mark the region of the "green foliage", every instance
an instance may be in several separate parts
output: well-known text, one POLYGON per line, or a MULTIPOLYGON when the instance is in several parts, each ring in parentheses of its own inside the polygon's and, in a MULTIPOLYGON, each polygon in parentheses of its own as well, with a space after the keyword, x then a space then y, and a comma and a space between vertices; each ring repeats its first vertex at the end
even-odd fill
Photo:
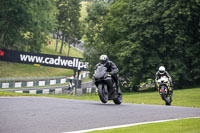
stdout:
POLYGON ((62 49, 63 43, 65 41, 69 42, 68 43, 70 49, 70 45, 77 42, 81 37, 82 36, 80 30, 80 20, 79 22, 80 14, 80 0, 58 0, 56 4, 59 11, 59 12, 57 16, 58 24, 58 31, 61 31, 62 33, 62 45, 60 51, 60 53, 62 53, 62 49))
POLYGON ((86 51, 84 56, 86 60, 90 62, 89 64, 89 68, 92 73, 91 73, 92 75, 93 71, 94 66, 98 61, 99 55, 103 53, 106 50, 104 46, 105 43, 103 38, 100 36, 102 32, 103 28, 102 27, 102 23, 103 23, 108 11, 107 9, 107 5, 106 3, 102 1, 98 2, 99 1, 94 1, 94 2, 89 5, 88 4, 87 11, 88 15, 84 22, 86 22, 88 26, 86 28, 85 34, 87 39, 86 39, 85 43, 86 51))
POLYGON ((56 1, 52 0, 31 0, 33 1, 25 0, 2 0, 0 3, 0 19, 1 17, 0 24, 0 48, 15 49, 26 50, 30 51, 39 52, 42 45, 43 44, 45 43, 50 32, 54 28, 56 19, 55 20, 56 7, 54 2, 56 1))
POLYGON ((80 16, 80 21, 85 21, 83 20, 87 17, 87 13, 86 8, 89 4, 89 2, 85 1, 81 1, 81 7, 80 14, 81 18, 80 16))
POLYGON ((86 57, 90 57, 89 61, 93 67, 95 61, 98 54, 105 53, 116 63, 120 70, 120 75, 131 84, 133 88, 138 89, 140 83, 144 82, 148 79, 153 79, 157 70, 160 65, 164 65, 169 73, 170 73, 176 86, 180 87, 191 86, 189 85, 199 84, 200 78, 200 58, 197 57, 200 53, 200 13, 200 1, 194 1, 196 0, 188 1, 187 0, 181 1, 159 0, 137 0, 133 1, 125 0, 117 0, 109 5, 104 11, 107 13, 100 12, 103 14, 96 14, 100 11, 96 9, 94 3, 88 12, 89 21, 88 21, 90 32, 87 32, 87 38, 88 42, 87 46, 88 50, 86 57))

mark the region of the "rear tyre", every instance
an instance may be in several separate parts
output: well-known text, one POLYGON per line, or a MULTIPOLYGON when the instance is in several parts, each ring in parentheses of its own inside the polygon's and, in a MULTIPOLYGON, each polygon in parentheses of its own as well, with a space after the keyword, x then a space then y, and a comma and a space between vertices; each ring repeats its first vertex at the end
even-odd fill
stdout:
POLYGON ((102 85, 104 84, 99 84, 98 87, 98 94, 100 99, 102 103, 107 103, 108 99, 108 95, 107 86, 106 84, 102 85))
POLYGON ((117 98, 116 97, 113 101, 114 103, 119 105, 120 104, 122 103, 122 95, 118 95, 117 98))

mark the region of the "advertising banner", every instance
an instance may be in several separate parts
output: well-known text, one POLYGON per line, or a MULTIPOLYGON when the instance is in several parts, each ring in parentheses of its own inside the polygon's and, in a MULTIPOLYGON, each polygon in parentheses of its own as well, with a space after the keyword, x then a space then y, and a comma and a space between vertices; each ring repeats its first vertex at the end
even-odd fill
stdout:
POLYGON ((46 54, 42 54, 27 52, 18 51, 14 50, 0 49, 0 60, 3 61, 13 62, 27 64, 39 64, 43 66, 55 67, 69 69, 79 70, 86 71, 88 67, 88 62, 82 62, 81 59, 83 58, 72 57, 64 56, 52 55, 46 54))

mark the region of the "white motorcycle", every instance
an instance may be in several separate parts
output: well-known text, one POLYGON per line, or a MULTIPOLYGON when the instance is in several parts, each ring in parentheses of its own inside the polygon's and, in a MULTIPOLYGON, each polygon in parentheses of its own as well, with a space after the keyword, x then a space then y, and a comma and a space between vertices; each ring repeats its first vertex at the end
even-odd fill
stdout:
POLYGON ((160 93, 160 95, 162 99, 163 100, 164 100, 166 105, 171 105, 172 99, 172 97, 170 93, 170 84, 169 80, 166 76, 162 76, 157 82, 157 85, 159 89, 158 89, 160 93))

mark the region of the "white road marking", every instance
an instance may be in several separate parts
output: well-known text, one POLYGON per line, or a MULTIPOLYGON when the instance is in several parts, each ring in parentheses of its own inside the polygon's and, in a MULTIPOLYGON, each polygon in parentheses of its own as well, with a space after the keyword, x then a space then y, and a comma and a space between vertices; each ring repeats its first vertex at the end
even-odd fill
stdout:
POLYGON ((84 130, 75 131, 65 132, 61 132, 64 133, 82 133, 94 131, 100 130, 104 130, 118 128, 128 127, 133 126, 145 124, 154 123, 166 122, 171 121, 179 120, 184 119, 199 118, 200 118, 200 117, 190 117, 186 118, 182 118, 174 119, 163 120, 153 121, 145 122, 137 123, 129 124, 114 126, 106 127, 96 128, 84 130))

